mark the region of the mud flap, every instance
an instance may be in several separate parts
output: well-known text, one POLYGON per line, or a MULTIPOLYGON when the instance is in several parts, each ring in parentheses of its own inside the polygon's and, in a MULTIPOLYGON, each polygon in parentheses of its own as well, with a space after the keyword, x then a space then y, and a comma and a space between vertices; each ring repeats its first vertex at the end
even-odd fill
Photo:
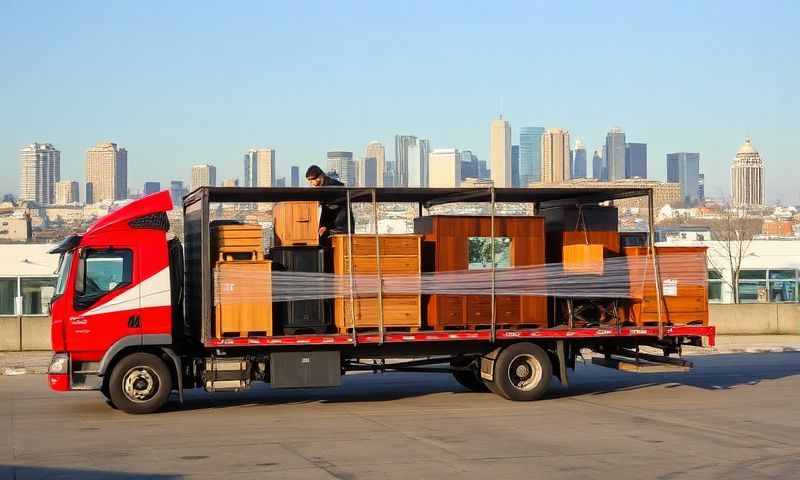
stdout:
POLYGON ((502 349, 498 348, 480 357, 480 375, 482 379, 489 381, 493 381, 494 377, 494 365, 497 357, 502 349))

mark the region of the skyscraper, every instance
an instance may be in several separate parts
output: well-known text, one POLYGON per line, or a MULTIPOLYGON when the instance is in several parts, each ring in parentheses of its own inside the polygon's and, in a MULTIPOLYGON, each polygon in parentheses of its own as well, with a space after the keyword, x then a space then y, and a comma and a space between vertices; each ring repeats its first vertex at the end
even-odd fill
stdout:
POLYGON ((704 173, 700 173, 698 177, 698 200, 702 203, 705 199, 705 189, 704 185, 705 181, 704 173))
POLYGON ((420 139, 416 145, 410 145, 407 150, 408 162, 408 187, 425 187, 428 185, 429 173, 429 152, 424 151, 430 147, 428 141, 420 139))
POLYGON ((378 187, 378 178, 377 174, 378 166, 378 160, 374 157, 369 157, 369 156, 361 159, 358 163, 358 175, 357 182, 359 186, 370 187, 378 187))
POLYGON ((519 172, 520 180, 520 184, 526 186, 532 182, 537 182, 541 181, 541 140, 545 130, 543 127, 520 127, 520 134, 519 172))
POLYGON ((508 121, 503 120, 502 117, 491 122, 490 133, 490 154, 491 176, 495 186, 499 188, 511 187, 513 183, 512 178, 511 151, 511 128, 508 121))
POLYGON ((739 208, 756 208, 765 206, 764 163, 759 153, 752 145, 749 137, 736 153, 735 159, 731 167, 731 189, 733 206, 739 208))
POLYGON ((512 181, 512 187, 519 187, 520 185, 519 163, 520 147, 519 145, 512 145, 511 152, 511 159, 512 181))
POLYGON ((184 187, 183 181, 174 180, 170 182, 170 193, 173 205, 181 205, 183 196, 187 193, 184 187))
POLYGON ((698 192, 700 153, 678 152, 667 154, 667 182, 675 183, 679 183, 681 188, 681 195, 685 206, 690 206, 696 203, 698 199, 698 192))
POLYGON ((460 158, 461 180, 468 178, 479 178, 480 176, 478 157, 473 154, 471 150, 460 150, 460 158))
POLYGON ((458 187, 461 182, 461 175, 460 168, 461 164, 459 151, 452 148, 450 149, 436 149, 431 152, 429 158, 429 186, 436 188, 449 188, 458 187))
POLYGON ((585 147, 580 139, 576 139, 575 146, 573 152, 571 178, 587 178, 587 156, 585 147))
POLYGON ((356 186, 356 171, 355 164, 353 161, 353 153, 348 151, 329 151, 327 154, 327 171, 334 171, 337 173, 339 180, 348 186, 356 186))
POLYGON ((256 150, 254 149, 250 149, 244 155, 243 187, 253 187, 257 186, 257 171, 258 173, 256 150))
POLYGON ((561 183, 571 178, 569 155, 569 147, 570 143, 568 130, 554 128, 546 130, 542 138, 541 156, 542 162, 542 183, 561 183))
POLYGON ((625 178, 625 144, 626 146, 625 134, 620 128, 612 128, 607 134, 606 138, 604 159, 606 167, 608 168, 608 180, 616 180, 625 178))
POLYGON ((86 205, 104 201, 123 200, 127 198, 127 150, 114 143, 98 143, 87 151, 86 158, 86 188, 87 196, 85 200, 86 205))
POLYGON ((19 154, 21 163, 20 200, 27 200, 34 201, 42 205, 52 204, 56 202, 55 187, 56 182, 60 181, 60 151, 54 148, 52 144, 46 143, 34 143, 22 147, 19 154))
POLYGON ((60 181, 55 184, 56 196, 55 203, 59 205, 65 205, 79 202, 79 185, 77 181, 71 181, 67 180, 65 181, 60 181))
POLYGON ((424 171, 424 185, 427 186, 429 182, 429 158, 431 151, 431 144, 430 139, 418 139, 417 146, 418 144, 421 165, 423 166, 422 170, 424 171))
POLYGON ((299 167, 297 166, 292 166, 291 169, 291 187, 299 187, 299 167))
POLYGON ((376 182, 373 186, 381 187, 384 186, 384 180, 386 169, 385 148, 381 142, 373 141, 367 144, 365 155, 365 158, 375 158, 376 174, 376 182))
POLYGON ((603 159, 599 150, 594 150, 592 160, 592 178, 599 180, 606 180, 603 173, 603 159))
POLYGON ((191 188, 193 190, 202 186, 216 186, 216 167, 208 164, 192 165, 191 188))
POLYGON ((144 183, 144 188, 143 190, 145 195, 147 195, 161 191, 160 190, 160 182, 150 181, 144 183))
POLYGON ((647 178, 647 144, 643 143, 626 143, 625 148, 625 178, 633 178, 637 177, 642 178, 647 178))
POLYGON ((408 148, 413 145, 416 145, 418 139, 414 136, 408 135, 395 135, 394 186, 408 186, 408 148))
POLYGON ((267 149, 259 149, 255 151, 256 167, 256 184, 253 186, 264 187, 271 187, 275 186, 276 150, 269 148, 267 149))

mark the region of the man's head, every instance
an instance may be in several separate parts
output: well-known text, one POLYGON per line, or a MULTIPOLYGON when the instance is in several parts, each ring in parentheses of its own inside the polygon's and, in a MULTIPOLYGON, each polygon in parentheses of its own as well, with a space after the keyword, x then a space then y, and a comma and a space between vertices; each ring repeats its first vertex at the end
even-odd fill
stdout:
POLYGON ((306 178, 309 184, 313 187, 318 187, 323 185, 325 175, 323 171, 320 167, 316 165, 312 165, 307 169, 306 174, 306 178))

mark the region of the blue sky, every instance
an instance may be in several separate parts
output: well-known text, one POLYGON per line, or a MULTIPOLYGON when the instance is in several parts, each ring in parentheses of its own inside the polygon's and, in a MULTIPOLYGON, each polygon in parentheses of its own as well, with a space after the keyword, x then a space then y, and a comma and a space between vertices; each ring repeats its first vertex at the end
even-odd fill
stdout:
POLYGON ((18 192, 18 148, 33 141, 50 142, 62 151, 62 178, 83 181, 85 151, 97 141, 112 140, 129 150, 129 187, 139 189, 145 180, 189 179, 192 163, 215 163, 219 178, 241 177, 241 153, 252 146, 277 148, 279 176, 288 175, 290 166, 323 162, 327 149, 348 149, 360 156, 369 140, 382 140, 391 158, 393 134, 406 133, 432 139, 433 148, 467 148, 487 158, 490 120, 501 113, 510 121, 516 143, 520 126, 562 127, 592 150, 600 146, 609 127, 622 126, 630 140, 649 143, 649 176, 664 179, 667 151, 699 151, 709 196, 728 195, 730 162, 747 135, 766 161, 768 198, 800 204, 797 127, 800 41, 795 34, 800 21, 798 2, 345 2, 168 2, 64 2, 30 1, 0 3, 0 159, 7 174, 0 177, 0 192, 18 192))

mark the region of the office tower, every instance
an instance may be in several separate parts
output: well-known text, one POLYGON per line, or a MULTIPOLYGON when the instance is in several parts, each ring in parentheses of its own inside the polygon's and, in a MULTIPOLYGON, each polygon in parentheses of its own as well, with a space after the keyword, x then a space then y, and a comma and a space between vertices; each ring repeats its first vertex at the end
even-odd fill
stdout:
POLYGON ((160 190, 160 182, 150 181, 144 183, 144 194, 147 195, 161 191, 160 190))
POLYGON ((697 194, 697 188, 699 180, 699 169, 700 157, 699 153, 678 152, 666 154, 667 164, 667 182, 676 183, 680 183, 681 193, 681 197, 685 206, 690 206, 696 203, 698 199, 697 194))
POLYGON ((255 175, 251 175, 256 181, 254 186, 261 187, 273 187, 275 183, 276 150, 269 148, 267 149, 257 149, 255 152, 255 166, 256 170, 255 175))
POLYGON ((427 187, 429 178, 429 141, 420 139, 416 145, 410 145, 407 150, 408 162, 408 187, 427 187))
POLYGON ((223 180, 222 186, 225 187, 238 187, 239 185, 239 180, 236 178, 231 178, 223 180))
POLYGON ((511 152, 511 159, 512 181, 512 187, 520 187, 519 162, 520 145, 512 145, 511 152))
POLYGON ((459 151, 452 148, 450 149, 436 149, 431 152, 429 158, 429 186, 436 188, 448 188, 459 187, 461 180, 461 175, 460 168, 461 164, 459 151))
POLYGON ((56 191, 55 203, 59 205, 65 205, 79 202, 79 185, 77 181, 71 181, 67 180, 58 182, 55 185, 55 193, 56 191))
POLYGON ((749 137, 736 153, 735 159, 731 167, 731 183, 732 203, 734 207, 743 208, 756 208, 765 206, 764 163, 758 151, 752 145, 749 137))
POLYGON ((384 173, 383 180, 383 186, 387 187, 391 187, 395 186, 394 174, 395 170, 394 162, 387 161, 384 173))
POLYGON ((286 179, 285 177, 281 177, 276 179, 274 187, 286 187, 286 179))
POLYGON ((87 151, 86 158, 86 186, 87 196, 85 200, 85 204, 92 204, 104 201, 123 200, 127 198, 127 150, 111 142, 107 143, 98 143, 87 151))
POLYGON ((625 148, 625 178, 647 178, 647 144, 643 143, 626 143, 625 148))
POLYGON ((490 153, 491 177, 494 182, 495 187, 499 188, 512 187, 511 150, 511 129, 509 123, 501 118, 491 121, 490 134, 490 153))
POLYGON ((592 160, 592 178, 599 180, 606 180, 603 176, 603 160, 600 151, 594 149, 592 160))
POLYGON ((532 182, 537 182, 541 181, 541 140, 545 130, 543 127, 520 127, 520 155, 519 160, 520 164, 519 168, 520 184, 526 186, 532 182))
POLYGON ((336 172, 339 180, 347 186, 356 186, 356 169, 355 164, 353 161, 353 153, 348 151, 329 151, 327 154, 327 170, 336 172))
POLYGON ((365 158, 374 158, 376 163, 376 172, 375 176, 377 182, 374 186, 383 187, 387 168, 385 154, 385 148, 381 142, 373 141, 366 146, 365 158))
POLYGON ((481 179, 489 179, 491 175, 490 171, 487 167, 487 162, 484 160, 479 160, 478 158, 478 177, 481 179))
POLYGON ((300 184, 299 167, 295 166, 291 166, 291 187, 299 187, 300 184))
POLYGON ((21 166, 20 200, 27 200, 36 202, 41 205, 54 204, 56 200, 55 191, 55 183, 60 181, 60 151, 54 148, 52 144, 46 143, 34 143, 22 147, 19 154, 21 166))
POLYGON ((546 130, 542 138, 541 156, 542 162, 542 176, 541 183, 561 183, 570 179, 569 144, 570 146, 569 134, 567 130, 556 128, 546 130))
POLYGON ((395 135, 394 186, 408 186, 408 148, 413 145, 417 145, 417 139, 415 136, 407 135, 395 135))
POLYGON ((704 176, 704 175, 705 174, 701 173, 698 176, 698 200, 702 203, 705 199, 704 176))
POLYGON ((460 150, 460 158, 461 180, 468 178, 480 178, 479 158, 473 154, 471 150, 460 150))
POLYGON ((575 146, 572 156, 572 161, 571 178, 575 179, 580 178, 587 178, 587 156, 585 147, 580 139, 576 139, 575 146))
POLYGON ((181 205, 182 203, 183 196, 187 193, 184 187, 183 181, 174 180, 170 182, 170 193, 173 205, 181 205))
POLYGON ((362 158, 358 163, 358 175, 357 182, 359 186, 370 187, 379 187, 378 166, 378 161, 376 157, 369 157, 362 158))
POLYGON ((202 186, 216 186, 216 167, 206 164, 192 165, 191 188, 193 190, 202 186))
POLYGON ((257 165, 256 149, 250 149, 244 156, 243 186, 248 187, 253 187, 257 186, 257 174, 258 170, 257 165))
POLYGON ((608 170, 608 180, 616 180, 625 178, 625 144, 626 146, 625 134, 620 128, 612 128, 607 134, 606 138, 604 158, 606 167, 608 170))

